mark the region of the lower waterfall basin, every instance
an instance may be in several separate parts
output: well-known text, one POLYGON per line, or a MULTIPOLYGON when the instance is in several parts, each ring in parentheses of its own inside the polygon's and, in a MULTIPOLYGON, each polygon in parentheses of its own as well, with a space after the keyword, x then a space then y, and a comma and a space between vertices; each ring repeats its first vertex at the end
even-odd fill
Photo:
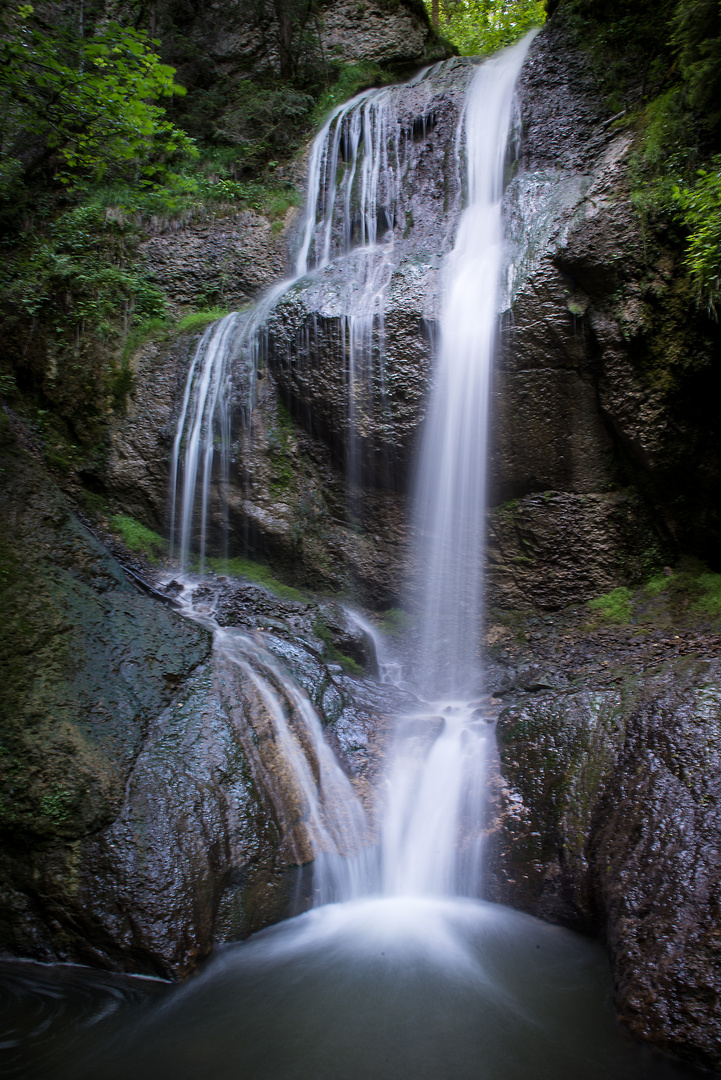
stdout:
MULTIPOLYGON (((429 1080, 602 1080, 662 1080, 699 1075, 658 1057, 633 1041, 615 1021, 608 962, 601 946, 577 934, 493 903, 451 898, 380 897, 319 907, 268 929, 241 944, 222 947, 198 975, 185 984, 139 1002, 134 993, 120 1010, 113 994, 108 995, 110 1007, 91 1014, 78 1005, 78 988, 64 998, 61 988, 50 994, 57 1016, 38 1006, 35 1032, 32 1028, 33 979, 26 975, 26 994, 6 1003, 0 1023, 0 1047, 8 1055, 6 1076, 91 1080, 202 1080, 429 1080), (12 1037, 22 1026, 23 1044, 12 1037), (23 1009, 24 1022, 17 1024, 17 1011, 23 1009)), ((85 996, 93 993, 93 972, 85 996)))

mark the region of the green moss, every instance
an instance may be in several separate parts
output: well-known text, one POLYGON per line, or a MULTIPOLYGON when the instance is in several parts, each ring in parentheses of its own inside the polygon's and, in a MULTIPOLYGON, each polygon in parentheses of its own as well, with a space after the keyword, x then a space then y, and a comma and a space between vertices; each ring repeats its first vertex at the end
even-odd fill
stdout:
POLYGON ((384 613, 379 625, 381 632, 388 636, 393 637, 399 636, 410 628, 412 621, 410 616, 406 612, 399 608, 390 608, 384 613))
POLYGON ((51 791, 41 796, 39 805, 41 814, 48 818, 53 825, 61 825, 70 818, 74 803, 73 793, 64 789, 59 783, 53 783, 51 791))
POLYGON ((606 621, 616 624, 626 624, 630 621, 632 613, 632 603, 633 595, 630 589, 623 587, 619 587, 609 592, 588 602, 587 606, 589 610, 596 612, 606 621))
POLYGON ((340 664, 346 673, 356 676, 362 676, 364 672, 362 666, 349 656, 339 651, 334 644, 330 630, 322 616, 318 616, 312 625, 316 635, 324 644, 324 658, 328 661, 340 664))
POLYGON ((111 527, 121 538, 124 544, 132 551, 142 554, 152 563, 156 563, 160 557, 167 552, 167 542, 158 534, 127 515, 116 515, 110 521, 111 527))
POLYGON ((228 559, 213 557, 207 560, 208 566, 217 573, 232 577, 237 577, 262 585, 279 598, 296 601, 303 601, 307 598, 301 591, 277 580, 267 566, 257 562, 236 556, 228 559))
POLYGON ((204 328, 208 325, 219 320, 229 314, 229 309, 217 307, 207 309, 191 313, 182 318, 177 325, 177 330, 179 333, 199 330, 204 328))
POLYGON ((709 615, 716 616, 721 615, 721 574, 707 572, 700 575, 698 579, 698 583, 704 594, 695 604, 695 610, 709 615))
POLYGON ((644 586, 644 590, 648 596, 654 598, 658 596, 663 592, 667 590, 670 582, 670 576, 665 574, 660 574, 651 578, 644 586))

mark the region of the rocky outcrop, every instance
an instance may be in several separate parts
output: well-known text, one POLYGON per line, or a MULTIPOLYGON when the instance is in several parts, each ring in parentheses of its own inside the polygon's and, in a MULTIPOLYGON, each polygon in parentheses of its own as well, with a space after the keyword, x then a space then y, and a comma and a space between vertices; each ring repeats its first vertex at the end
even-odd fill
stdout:
POLYGON ((550 920, 605 937, 613 960, 618 1013, 634 1034, 673 1054, 716 1069, 720 1061, 717 1008, 720 973, 716 940, 719 922, 719 775, 717 729, 721 712, 721 642, 716 625, 675 614, 672 619, 639 617, 634 626, 594 627, 589 614, 577 609, 559 616, 492 627, 489 632, 496 664, 490 675, 502 708, 497 727, 500 760, 499 825, 493 844, 491 894, 497 899, 550 920))
POLYGON ((169 298, 176 311, 218 305, 232 309, 243 307, 289 272, 286 240, 281 228, 283 221, 273 223, 265 217, 251 211, 238 214, 219 215, 208 220, 190 223, 179 228, 170 224, 140 245, 139 252, 154 280, 169 298))
MULTIPOLYGON (((197 589, 194 621, 179 613, 169 588, 166 603, 143 592, 78 519, 32 455, 20 448, 7 417, 1 417, 3 576, 0 591, 3 618, 0 699, 0 949, 11 954, 177 977, 191 970, 216 941, 236 940, 304 905, 308 885, 299 868, 313 857, 293 786, 285 790, 283 756, 274 745, 272 709, 297 710, 296 692, 283 691, 285 676, 270 672, 266 691, 258 691, 264 662, 250 659, 259 673, 252 677, 212 639, 211 611, 222 626, 240 628, 306 692, 329 731, 329 738, 362 789, 373 778, 384 737, 385 719, 393 694, 357 674, 377 672, 373 642, 339 604, 277 599, 262 587, 215 580, 197 589)), ((17 436, 24 439, 23 428, 13 420, 17 436)))
POLYGON ((89 942, 98 937, 102 916, 96 905, 86 908, 81 897, 83 852, 117 816, 124 801, 127 782, 151 724, 176 697, 193 671, 206 660, 210 649, 209 634, 137 592, 120 567, 78 522, 59 491, 12 437, 7 417, 1 416, 3 473, 2 510, 3 581, 1 816, 3 880, 0 900, 2 948, 28 955, 82 959, 95 954, 89 942))
POLYGON ((353 0, 327 0, 322 9, 322 21, 320 35, 325 54, 331 59, 355 62, 370 60, 379 63, 419 65, 443 58, 448 54, 444 47, 429 30, 428 16, 421 3, 413 3, 406 0, 396 3, 365 1, 358 3, 353 0))
MULTIPOLYGON (((231 554, 250 554, 270 561, 294 580, 316 588, 352 590, 377 608, 393 604, 401 593, 407 552, 406 494, 412 452, 422 418, 440 297, 442 256, 450 250, 462 198, 455 136, 472 65, 459 59, 428 78, 393 94, 391 134, 403 159, 403 181, 394 179, 392 230, 373 261, 338 242, 336 255, 322 271, 298 280, 274 305, 264 323, 253 406, 249 408, 246 357, 236 356, 233 371, 233 464, 226 496, 231 554), (358 304, 359 294, 367 298, 371 314, 358 304), (349 349, 353 351, 355 369, 351 380, 349 349), (379 309, 376 293, 386 298, 379 309)), ((169 531, 167 495, 170 452, 194 342, 181 337, 176 342, 150 342, 135 356, 134 387, 125 418, 114 427, 105 483, 116 504, 157 530, 169 531)), ((211 508, 211 540, 219 551, 226 511, 217 494, 211 508)), ((186 264, 174 253, 170 261, 182 277, 186 264)), ((150 242, 173 250, 178 238, 150 242)), ((186 269, 192 277, 201 265, 191 260, 186 269)), ((290 229, 284 240, 299 242, 290 229)))
POLYGON ((495 431, 491 467, 493 501, 502 505, 491 515, 490 576, 492 601, 500 606, 518 606, 523 600, 549 609, 605 591, 610 585, 641 579, 649 566, 674 560, 678 548, 708 557, 716 548, 715 497, 709 494, 718 481, 718 422, 704 404, 716 396, 714 356, 718 347, 717 327, 690 303, 678 255, 649 233, 631 199, 630 166, 634 150, 633 134, 617 125, 600 98, 590 67, 561 10, 534 42, 520 81, 519 168, 504 197, 514 268, 509 285, 509 309, 502 326, 493 415, 495 431), (518 520, 515 543, 508 530, 508 504, 518 520), (533 547, 548 552, 533 568, 533 547), (568 576, 572 560, 576 565, 576 593, 568 576), (564 505, 563 541, 558 530, 560 505, 564 505))

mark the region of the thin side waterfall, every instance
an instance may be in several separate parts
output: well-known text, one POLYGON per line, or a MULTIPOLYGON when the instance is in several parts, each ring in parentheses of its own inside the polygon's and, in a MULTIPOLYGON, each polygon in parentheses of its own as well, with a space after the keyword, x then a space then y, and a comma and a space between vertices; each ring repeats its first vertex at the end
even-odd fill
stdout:
POLYGON ((266 646, 261 635, 219 625, 213 614, 218 598, 217 586, 202 585, 196 592, 195 583, 186 577, 180 600, 188 616, 207 627, 213 633, 213 659, 216 683, 223 709, 233 719, 255 779, 270 800, 279 834, 279 847, 288 862, 301 867, 312 863, 312 902, 316 907, 361 894, 374 874, 371 829, 360 801, 324 736, 323 723, 309 697, 266 646))
MULTIPOLYGON (((199 343, 188 374, 172 451, 170 488, 171 550, 186 570, 195 550, 203 571, 208 543, 209 508, 214 497, 223 503, 231 436, 231 405, 243 401, 241 427, 249 440, 258 367, 267 346, 265 323, 279 301, 306 275, 317 275, 333 261, 346 259, 342 285, 342 310, 336 353, 346 381, 348 404, 345 445, 349 519, 357 523, 362 514, 358 494, 368 465, 367 434, 375 408, 385 415, 384 307, 394 265, 392 257, 395 239, 410 227, 403 208, 403 187, 416 142, 414 126, 400 123, 399 115, 404 89, 423 86, 440 64, 401 86, 367 90, 333 110, 313 142, 309 161, 307 193, 293 275, 273 288, 250 312, 233 313, 208 328, 199 343), (231 385, 231 374, 241 368, 243 386, 231 385)), ((424 135, 429 121, 424 113, 416 121, 424 135)))

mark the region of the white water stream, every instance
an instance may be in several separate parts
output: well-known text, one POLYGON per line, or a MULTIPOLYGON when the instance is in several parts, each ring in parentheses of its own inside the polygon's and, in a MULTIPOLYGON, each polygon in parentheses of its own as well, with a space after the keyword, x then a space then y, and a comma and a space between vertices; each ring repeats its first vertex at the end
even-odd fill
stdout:
MULTIPOLYGON (((402 86, 368 89, 333 110, 314 140, 309 160, 306 199, 299 231, 300 241, 292 275, 271 289, 250 312, 232 313, 209 327, 199 341, 188 375, 172 448, 170 487, 171 549, 185 571, 196 560, 204 572, 211 500, 223 505, 229 465, 232 407, 242 415, 240 436, 250 440, 259 364, 264 347, 265 324, 277 303, 304 277, 317 276, 333 261, 343 261, 342 308, 337 345, 338 364, 343 365, 348 401, 345 446, 350 519, 361 517, 357 494, 364 476, 363 443, 368 418, 378 406, 384 414, 384 309, 394 264, 393 249, 403 218, 402 197, 410 163, 418 156, 413 127, 400 122, 404 91, 415 87, 421 106, 433 93, 431 78, 443 65, 435 65, 402 86), (231 370, 236 371, 236 383, 231 387, 231 370), (220 469, 214 472, 215 459, 220 458, 220 469)), ((460 163, 456 144, 452 162, 453 188, 460 192, 460 163)), ((424 134, 429 120, 423 111, 415 122, 424 134)), ((312 348, 305 328, 301 351, 312 348)))

